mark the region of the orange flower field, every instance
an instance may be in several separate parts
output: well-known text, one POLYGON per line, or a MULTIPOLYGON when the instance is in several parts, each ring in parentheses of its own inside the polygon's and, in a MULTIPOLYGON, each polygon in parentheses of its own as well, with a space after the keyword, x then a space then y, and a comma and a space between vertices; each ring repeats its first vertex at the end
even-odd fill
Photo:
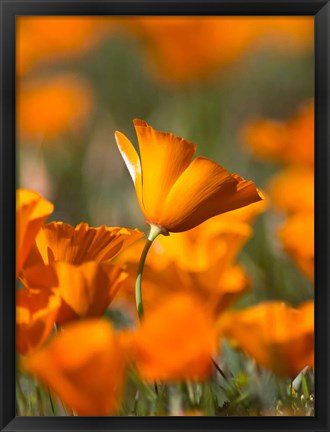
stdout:
POLYGON ((116 16, 93 17, 19 16, 16 25, 17 120, 16 263, 16 403, 18 416, 314 416, 314 86, 313 19, 309 17, 141 17, 116 16))

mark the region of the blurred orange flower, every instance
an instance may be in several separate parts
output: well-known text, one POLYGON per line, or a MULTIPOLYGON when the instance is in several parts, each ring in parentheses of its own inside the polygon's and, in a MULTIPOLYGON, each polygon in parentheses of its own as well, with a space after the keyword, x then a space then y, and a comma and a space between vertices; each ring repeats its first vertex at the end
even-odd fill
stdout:
POLYGON ((307 166, 313 169, 314 159, 314 102, 312 101, 307 104, 293 117, 288 122, 284 122, 269 120, 261 120, 251 121, 243 130, 244 139, 253 153, 263 159, 268 159, 271 161, 289 163, 294 166, 307 166))
POLYGON ((57 136, 66 132, 75 131, 79 131, 82 125, 86 123, 92 108, 93 100, 91 90, 86 82, 79 77, 75 75, 64 74, 51 77, 34 79, 26 82, 21 80, 18 85, 17 98, 17 116, 20 138, 24 140, 52 140, 57 136))
POLYGON ((181 269, 194 272, 204 271, 210 268, 213 264, 217 264, 219 273, 226 267, 233 262, 241 248, 252 234, 252 229, 251 225, 256 216, 265 210, 266 204, 266 200, 264 199, 250 205, 211 218, 194 228, 182 233, 174 233, 169 236, 159 236, 156 241, 154 248, 157 255, 153 261, 155 266, 163 267, 174 261, 181 269))
POLYGON ((16 275, 18 276, 33 245, 35 238, 44 222, 53 211, 54 207, 53 204, 41 197, 38 193, 24 189, 18 189, 16 192, 16 275))
POLYGON ((228 64, 235 60, 246 50, 262 29, 260 20, 254 18, 224 17, 131 17, 122 21, 132 33, 141 39, 146 52, 148 64, 158 77, 171 82, 180 83, 206 77, 220 67, 228 64))
POLYGON ((236 60, 254 46, 261 45, 261 42, 269 44, 281 50, 289 50, 293 52, 302 48, 312 49, 314 40, 313 21, 312 17, 209 17, 184 17, 131 17, 121 19, 121 24, 140 40, 146 55, 143 64, 147 64, 152 72, 159 78, 166 82, 173 84, 180 84, 199 79, 204 79, 213 75, 219 70, 236 60))
POLYGON ((259 365, 270 369, 276 374, 293 378, 306 366, 314 366, 314 302, 310 301, 301 305, 298 309, 294 309, 285 304, 280 302, 262 303, 240 311, 230 312, 221 318, 219 327, 221 335, 230 339, 236 345, 250 356, 254 358, 259 365))
POLYGON ((55 293, 50 290, 30 290, 24 288, 18 290, 16 294, 16 349, 21 354, 28 355, 36 350, 47 340, 51 333, 55 322, 60 305, 60 299, 55 293))
MULTIPOLYGON (((198 299, 200 304, 207 312, 210 316, 216 315, 224 310, 239 297, 250 288, 250 282, 243 268, 237 265, 226 268, 219 272, 218 265, 220 260, 207 270, 197 273, 182 270, 174 262, 162 270, 157 269, 156 258, 152 253, 149 264, 145 264, 144 275, 144 285, 143 304, 147 314, 150 314, 156 306, 162 303, 172 296, 181 293, 193 295, 198 299)), ((119 292, 115 299, 115 305, 120 308, 124 306, 127 311, 127 304, 132 307, 135 303, 134 287, 138 266, 138 257, 135 262, 127 262, 124 266, 125 271, 129 276, 123 281, 119 292)))
POLYGON ((142 377, 147 380, 161 380, 170 381, 187 379, 192 380, 204 380, 212 373, 212 357, 217 347, 215 327, 197 300, 193 296, 179 294, 168 299, 147 314, 141 325, 126 343, 130 348, 138 369, 142 377))
POLYGON ((68 59, 85 53, 92 48, 100 41, 106 37, 112 29, 115 19, 107 17, 97 17, 47 16, 19 16, 16 20, 16 46, 17 72, 20 76, 25 73, 35 65, 42 61, 50 61, 68 59))
POLYGON ((60 334, 56 335, 46 347, 28 357, 23 360, 23 366, 26 371, 34 375, 53 390, 67 406, 73 409, 78 415, 89 416, 104 416, 114 414, 120 406, 120 400, 124 382, 126 365, 125 356, 115 333, 110 324, 101 320, 88 320, 72 324, 64 329, 60 334))
POLYGON ((314 171, 308 168, 288 168, 271 178, 268 189, 273 203, 281 210, 289 214, 308 211, 313 212, 314 208, 314 171))
POLYGON ((279 229, 279 235, 285 250, 295 261, 303 272, 313 281, 314 279, 314 215, 313 210, 309 212, 299 212, 289 217, 288 221, 279 229))
POLYGON ((217 163, 202 157, 198 157, 192 161, 196 148, 194 144, 172 134, 156 131, 145 122, 141 120, 133 120, 138 139, 140 152, 140 158, 131 142, 120 132, 115 133, 118 146, 133 180, 140 206, 148 223, 161 227, 170 232, 177 232, 189 230, 211 217, 258 201, 262 199, 253 182, 244 180, 236 174, 232 175, 217 163))
MULTIPOLYGON (((154 242, 150 250, 144 270, 144 287, 143 302, 147 313, 167 298, 179 292, 195 295, 210 314, 217 314, 226 308, 249 288, 250 282, 244 270, 234 262, 240 250, 252 234, 251 222, 265 207, 265 199, 246 207, 213 217, 191 230, 180 233, 174 233, 167 237, 159 236, 154 242)), ((115 301, 118 306, 122 306, 120 302, 124 301, 125 307, 127 302, 131 305, 135 303, 134 290, 134 283, 143 246, 143 242, 136 242, 133 246, 124 251, 120 256, 118 262, 123 265, 128 274, 115 301)))
POLYGON ((245 129, 245 137, 253 152, 261 157, 286 164, 287 168, 272 178, 269 185, 270 195, 274 204, 289 215, 289 220, 279 231, 279 235, 285 249, 293 258, 309 278, 313 281, 314 269, 314 218, 313 214, 314 208, 314 105, 312 100, 302 108, 299 113, 286 123, 263 120, 250 123, 245 129))

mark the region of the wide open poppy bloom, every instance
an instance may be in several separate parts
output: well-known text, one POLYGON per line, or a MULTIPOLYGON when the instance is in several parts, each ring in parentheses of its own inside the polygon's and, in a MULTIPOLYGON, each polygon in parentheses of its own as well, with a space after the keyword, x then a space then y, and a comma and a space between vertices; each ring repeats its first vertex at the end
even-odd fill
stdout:
POLYGON ((16 294, 16 349, 20 354, 29 355, 40 347, 49 337, 53 329, 61 303, 60 299, 56 293, 51 290, 36 290, 23 288, 18 290, 16 294))
POLYGON ((16 190, 16 275, 18 276, 33 245, 36 236, 41 227, 50 214, 53 212, 54 208, 53 204, 41 197, 38 193, 29 190, 21 189, 16 190))
POLYGON ((194 296, 187 294, 178 294, 170 297, 147 315, 139 328, 131 334, 127 335, 126 343, 136 363, 137 368, 143 378, 147 380, 163 380, 167 381, 184 380, 204 380, 212 373, 212 357, 217 347, 217 340, 215 327, 203 308, 194 296))
POLYGON ((254 358, 259 365, 270 369, 278 375, 294 378, 304 367, 314 365, 314 301, 303 303, 299 308, 295 309, 281 302, 262 303, 239 311, 232 312, 221 318, 219 327, 221 335, 230 339, 241 349, 250 356, 254 358))
POLYGON ((55 336, 49 344, 37 352, 24 359, 23 368, 28 372, 34 375, 53 390, 68 407, 73 409, 78 415, 91 416, 102 416, 114 414, 120 405, 120 399, 124 383, 126 366, 125 355, 118 338, 110 324, 102 320, 86 320, 79 323, 74 323, 67 327, 59 334, 55 336))
POLYGON ((198 225, 211 217, 252 203, 263 199, 252 181, 247 181, 236 174, 231 174, 217 163, 203 157, 192 159, 196 149, 196 145, 170 133, 158 132, 142 120, 133 120, 138 139, 140 153, 139 157, 131 142, 120 131, 115 133, 117 144, 126 164, 134 183, 139 203, 147 222, 152 225, 159 226, 169 232, 179 232, 188 230, 198 225))

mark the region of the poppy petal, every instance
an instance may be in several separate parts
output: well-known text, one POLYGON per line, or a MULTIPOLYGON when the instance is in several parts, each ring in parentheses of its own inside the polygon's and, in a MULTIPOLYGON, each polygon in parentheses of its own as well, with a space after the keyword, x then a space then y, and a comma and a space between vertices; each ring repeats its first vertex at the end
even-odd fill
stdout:
POLYGON ((23 288, 18 290, 16 294, 16 348, 19 353, 24 355, 28 355, 35 351, 45 342, 52 332, 53 328, 61 302, 59 297, 50 290, 32 290, 23 288))
POLYGON ((196 145, 173 134, 156 131, 145 122, 141 120, 135 120, 133 121, 138 139, 143 175, 143 198, 145 214, 149 222, 157 221, 158 217, 161 213, 164 201, 166 197, 173 185, 180 176, 188 167, 196 150, 196 145))
POLYGON ((38 232, 42 225, 51 213, 53 212, 54 208, 53 204, 41 197, 38 193, 29 190, 21 189, 17 189, 16 196, 17 201, 16 206, 16 228, 17 236, 16 269, 17 276, 19 274, 30 251, 33 245, 34 240, 38 232))
POLYGON ((262 199, 253 182, 247 181, 236 175, 232 175, 221 166, 214 162, 202 157, 197 157, 184 172, 173 186, 167 197, 164 207, 164 217, 159 220, 159 224, 165 227, 170 231, 175 232, 186 231, 198 225, 207 219, 216 215, 222 213, 253 203, 262 199))
POLYGON ((135 186, 136 192, 140 207, 143 209, 142 184, 142 175, 141 164, 140 159, 132 143, 128 139, 125 135, 118 131, 115 131, 115 137, 118 148, 123 158, 128 169, 132 179, 135 186))
POLYGON ((54 261, 63 261, 77 265, 89 261, 95 261, 99 262, 111 260, 124 249, 143 236, 143 233, 135 229, 134 230, 126 228, 101 226, 96 228, 88 226, 85 222, 73 227, 62 222, 53 222, 43 226, 37 237, 35 246, 29 257, 28 264, 30 266, 42 263, 48 264, 54 261))

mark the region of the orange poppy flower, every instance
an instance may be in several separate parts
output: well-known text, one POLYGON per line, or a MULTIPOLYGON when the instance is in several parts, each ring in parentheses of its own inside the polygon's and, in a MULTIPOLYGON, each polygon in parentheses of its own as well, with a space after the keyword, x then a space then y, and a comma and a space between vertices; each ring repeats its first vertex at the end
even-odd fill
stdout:
POLYGON ((243 130, 243 138, 247 143, 251 151, 256 155, 264 159, 268 159, 272 161, 289 163, 296 166, 301 165, 307 166, 313 169, 314 159, 314 104, 313 101, 304 106, 298 113, 287 122, 283 122, 270 120, 258 120, 250 122, 243 130))
POLYGON ((49 264, 56 261, 61 261, 73 264, 78 265, 91 261, 99 262, 108 261, 112 259, 126 248, 144 235, 144 234, 136 229, 132 230, 127 228, 101 226, 96 228, 90 226, 86 223, 79 224, 75 227, 62 222, 53 222, 43 226, 35 240, 34 246, 27 261, 26 266, 27 267, 39 264, 49 264))
POLYGON ((53 390, 66 405, 74 410, 78 415, 89 416, 104 416, 114 414, 120 406, 121 395, 124 384, 126 364, 125 356, 118 339, 111 325, 104 320, 88 320, 72 324, 64 329, 60 334, 56 335, 46 347, 23 360, 23 368, 28 372, 34 375, 53 390))
MULTIPOLYGON (((251 235, 252 231, 251 224, 254 218, 265 209, 266 199, 245 207, 209 219, 193 229, 180 233, 174 233, 169 236, 159 236, 154 242, 150 250, 144 270, 144 287, 143 302, 147 313, 168 297, 178 292, 193 293, 208 310, 210 314, 217 314, 225 309, 249 288, 250 282, 244 270, 235 264, 235 259, 240 250, 251 235)), ((129 276, 123 283, 120 291, 116 297, 115 302, 117 306, 126 308, 134 303, 134 282, 137 272, 139 258, 142 252, 143 242, 138 241, 134 245, 123 252, 118 260, 124 267, 129 276)))
POLYGON ((65 74, 67 75, 62 75, 54 76, 50 78, 34 79, 27 82, 20 82, 18 86, 17 99, 17 115, 20 138, 24 140, 36 141, 51 140, 65 132, 78 131, 84 126, 87 121, 93 105, 91 89, 79 76, 65 74))
MULTIPOLYGON (((218 315, 250 288, 250 282, 243 268, 237 265, 226 268, 219 272, 220 260, 207 270, 194 273, 180 269, 175 263, 170 264, 162 269, 157 268, 156 259, 152 253, 149 262, 145 266, 143 280, 144 291, 143 298, 144 310, 145 308, 147 316, 158 305, 165 301, 172 296, 181 293, 192 295, 199 299, 200 305, 207 311, 209 315, 218 315)), ((129 262, 123 265, 128 276, 123 282, 117 296, 114 301, 118 308, 124 308, 127 312, 127 307, 131 308, 135 301, 134 287, 138 267, 137 258, 135 262, 129 262)))
POLYGON ((89 227, 85 222, 74 227, 61 222, 54 222, 43 226, 35 239, 35 243, 25 264, 22 279, 23 283, 29 288, 54 289, 61 298, 61 305, 57 319, 58 323, 62 324, 74 319, 97 316, 102 315, 118 290, 122 282, 126 276, 121 267, 108 262, 125 248, 144 235, 140 231, 123 228, 102 226, 97 228, 89 227))
POLYGON ((51 333, 60 307, 60 299, 55 293, 50 290, 30 290, 24 288, 18 290, 16 294, 16 349, 21 354, 28 355, 36 350, 47 340, 51 333))
POLYGON ((270 369, 276 374, 293 378, 306 366, 313 366, 314 362, 314 302, 310 301, 294 309, 280 302, 263 303, 243 310, 229 313, 220 319, 220 333, 231 340, 241 349, 250 356, 254 358, 259 365, 270 369))
POLYGON ((308 212, 299 212, 291 216, 288 220, 279 230, 279 236, 282 242, 284 249, 294 260, 302 271, 308 276, 310 280, 314 281, 314 214, 312 210, 308 212))
MULTIPOLYGON (((181 269, 193 272, 206 271, 216 263, 218 267, 218 274, 232 263, 240 250, 252 234, 252 229, 251 224, 257 215, 265 210, 266 200, 262 200, 245 207, 219 215, 207 220, 198 226, 190 230, 180 233, 174 233, 170 236, 161 236, 157 238, 154 248, 157 255, 153 261, 154 265, 161 267, 171 262, 175 262, 181 269)), ((127 253, 131 253, 128 249, 127 253)))
POLYGON ((156 131, 145 122, 141 120, 133 120, 138 139, 140 152, 140 158, 129 140, 120 132, 115 133, 118 146, 133 180, 140 206, 148 223, 161 227, 169 232, 177 232, 189 230, 211 217, 258 201, 262 199, 253 182, 244 180, 236 174, 232 175, 217 163, 202 157, 198 157, 192 161, 196 148, 194 144, 172 134, 156 131))
POLYGON ((99 263, 90 261, 79 265, 75 265, 65 262, 54 262, 50 265, 38 265, 27 268, 24 274, 24 283, 29 288, 37 288, 48 291, 50 289, 54 290, 62 301, 55 322, 62 325, 68 322, 80 318, 95 317, 102 316, 116 294, 126 276, 121 267, 117 265, 109 263, 99 263))
POLYGON ((35 238, 44 222, 53 211, 54 207, 53 204, 41 197, 38 193, 29 190, 21 189, 16 190, 16 275, 18 276, 31 249, 33 245, 35 238))
POLYGON ((314 175, 313 170, 301 167, 303 168, 288 168, 282 171, 271 179, 268 189, 273 202, 279 209, 289 214, 304 211, 302 212, 309 211, 313 212, 314 208, 314 175))
POLYGON ((160 380, 171 381, 188 379, 193 380, 205 380, 212 372, 212 362, 211 357, 216 349, 216 335, 210 320, 198 301, 191 296, 180 294, 170 298, 148 313, 136 332, 131 335, 130 348, 138 370, 142 377, 147 380, 160 380))

